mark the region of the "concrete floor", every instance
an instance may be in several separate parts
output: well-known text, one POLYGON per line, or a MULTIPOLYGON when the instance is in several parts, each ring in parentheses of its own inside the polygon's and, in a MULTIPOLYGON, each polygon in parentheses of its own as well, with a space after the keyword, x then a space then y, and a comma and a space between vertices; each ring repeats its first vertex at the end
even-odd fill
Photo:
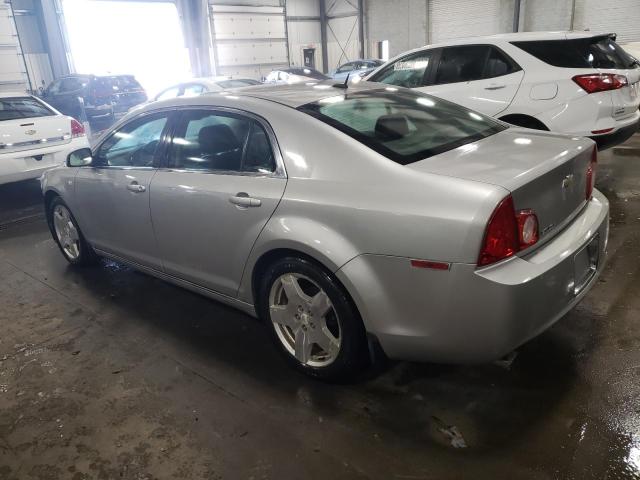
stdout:
POLYGON ((396 362, 350 386, 320 384, 289 369, 268 341, 262 326, 255 320, 209 300, 110 262, 93 269, 72 269, 65 262, 50 237, 41 214, 36 183, 3 187, 0 195, 0 479, 146 479, 157 478, 268 479, 359 478, 394 479, 607 479, 640 478, 640 154, 640 138, 601 156, 598 185, 613 202, 609 265, 600 281, 581 304, 551 330, 519 349, 514 361, 474 367, 452 367, 396 362))

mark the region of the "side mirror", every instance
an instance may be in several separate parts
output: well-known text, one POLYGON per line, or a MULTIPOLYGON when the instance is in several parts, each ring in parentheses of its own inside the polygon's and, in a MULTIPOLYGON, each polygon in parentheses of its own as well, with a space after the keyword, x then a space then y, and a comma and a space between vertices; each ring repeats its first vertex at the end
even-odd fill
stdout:
POLYGON ((67 158, 67 163, 66 161, 68 167, 79 167, 88 166, 92 164, 93 160, 91 149, 87 148, 83 148, 78 150, 77 150, 70 153, 67 158))

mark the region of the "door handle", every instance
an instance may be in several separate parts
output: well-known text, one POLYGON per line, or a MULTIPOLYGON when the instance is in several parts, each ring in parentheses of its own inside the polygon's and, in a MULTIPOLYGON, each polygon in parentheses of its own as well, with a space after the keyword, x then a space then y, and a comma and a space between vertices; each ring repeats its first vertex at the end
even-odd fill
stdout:
POLYGON ((504 84, 492 84, 486 87, 485 86, 485 90, 496 90, 501 89, 506 87, 506 85, 504 84))
POLYGON ((141 193, 146 191, 146 187, 144 185, 140 185, 139 183, 135 181, 125 187, 130 191, 131 191, 135 193, 141 193))
POLYGON ((230 203, 234 204, 240 209, 245 209, 251 207, 261 207, 261 200, 259 199, 250 197, 246 192, 240 192, 235 195, 229 198, 230 203))

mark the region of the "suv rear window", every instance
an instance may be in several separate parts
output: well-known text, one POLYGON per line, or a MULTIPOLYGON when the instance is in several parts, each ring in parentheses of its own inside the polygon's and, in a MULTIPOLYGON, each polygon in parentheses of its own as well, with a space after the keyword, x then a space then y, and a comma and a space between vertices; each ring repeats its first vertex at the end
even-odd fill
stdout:
POLYGON ((142 87, 134 77, 126 75, 127 76, 96 77, 95 82, 98 90, 100 90, 111 93, 121 91, 126 92, 142 90, 142 87))
POLYGON ((48 116, 56 115, 48 107, 34 98, 28 97, 12 97, 10 98, 0 98, 0 121, 48 116))
POLYGON ((301 106, 298 110, 305 112, 347 134, 375 151, 400 164, 406 165, 484 138, 504 130, 506 127, 492 119, 450 102, 416 92, 408 91, 391 92, 386 89, 381 89, 334 96, 301 106))
POLYGON ((611 38, 603 36, 581 39, 512 42, 512 44, 544 62, 557 67, 574 68, 630 69, 639 67, 637 61, 629 55, 611 38))

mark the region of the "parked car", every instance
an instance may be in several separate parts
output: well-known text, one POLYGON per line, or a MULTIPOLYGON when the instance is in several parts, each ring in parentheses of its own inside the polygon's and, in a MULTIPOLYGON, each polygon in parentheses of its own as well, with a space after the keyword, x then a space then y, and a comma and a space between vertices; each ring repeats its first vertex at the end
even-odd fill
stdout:
POLYGON ((398 56, 371 74, 368 80, 418 89, 519 126, 590 137, 603 147, 623 142, 637 130, 640 116, 640 64, 615 43, 615 34, 598 35, 588 32, 531 32, 468 38, 437 45, 430 45, 398 56))
POLYGON ((603 269, 608 236, 608 201, 594 186, 597 151, 592 140, 515 127, 421 92, 363 82, 345 89, 333 81, 310 85, 248 87, 231 96, 207 95, 152 103, 126 117, 100 140, 92 151, 86 149, 70 154, 67 166, 48 172, 42 182, 47 215, 54 238, 71 264, 90 264, 98 255, 112 258, 262 318, 285 357, 302 370, 317 377, 332 378, 353 374, 366 362, 369 346, 377 343, 390 358, 457 363, 485 362, 501 357, 551 326, 583 298, 603 269))
POLYGON ((147 95, 133 75, 113 75, 109 76, 79 75, 75 74, 59 78, 51 83, 43 94, 43 98, 61 112, 82 119, 82 109, 90 123, 98 121, 111 122, 128 111, 131 107, 147 101, 147 95))
POLYGON ((38 98, 24 93, 1 93, 0 98, 0 184, 32 179, 40 177, 45 170, 64 164, 69 152, 89 146, 83 127, 79 122, 58 112, 38 98))
POLYGON ((232 88, 237 88, 258 85, 262 84, 258 80, 246 78, 216 77, 212 78, 198 78, 172 86, 164 90, 154 97, 154 101, 186 96, 187 97, 199 95, 203 93, 219 91, 232 88))
POLYGON ((271 71, 265 79, 264 83, 289 84, 301 82, 320 81, 329 79, 330 77, 314 69, 307 67, 293 67, 289 68, 276 70, 271 71))
POLYGON ((375 59, 365 59, 349 62, 344 64, 329 75, 334 79, 344 80, 349 76, 357 75, 361 77, 364 77, 383 64, 383 61, 375 59))

